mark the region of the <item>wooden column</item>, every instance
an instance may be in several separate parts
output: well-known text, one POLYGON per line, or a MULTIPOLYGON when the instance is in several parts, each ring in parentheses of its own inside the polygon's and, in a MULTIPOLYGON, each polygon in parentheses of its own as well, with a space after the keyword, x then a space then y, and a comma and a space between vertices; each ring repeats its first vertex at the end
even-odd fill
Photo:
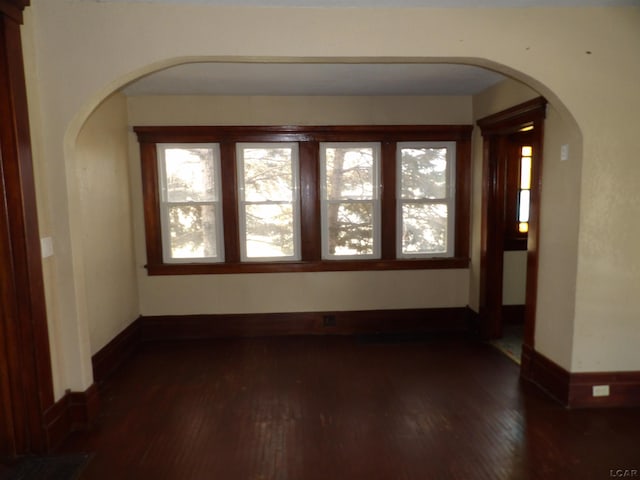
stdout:
POLYGON ((45 452, 49 447, 43 421, 45 411, 53 405, 52 377, 35 194, 24 70, 20 32, 23 11, 30 0, 0 0, 0 204, 0 344, 0 366, 2 379, 0 383, 0 457, 11 457, 20 454, 45 452))

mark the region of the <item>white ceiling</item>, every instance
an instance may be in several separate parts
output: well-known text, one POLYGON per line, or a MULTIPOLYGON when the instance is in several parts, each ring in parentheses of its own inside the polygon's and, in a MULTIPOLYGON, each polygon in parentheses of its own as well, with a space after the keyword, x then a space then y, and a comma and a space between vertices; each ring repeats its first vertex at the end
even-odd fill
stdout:
POLYGON ((276 6, 293 7, 344 7, 348 8, 361 7, 436 7, 440 8, 479 7, 532 7, 539 6, 562 7, 597 6, 624 6, 637 5, 639 0, 84 0, 85 2, 124 3, 162 3, 185 4, 227 5, 242 6, 255 6, 272 7, 276 6))
POLYGON ((494 72, 473 66, 445 64, 361 64, 277 63, 192 63, 169 68, 141 78, 124 88, 124 93, 130 95, 347 95, 473 95, 501 81, 504 77, 494 72))

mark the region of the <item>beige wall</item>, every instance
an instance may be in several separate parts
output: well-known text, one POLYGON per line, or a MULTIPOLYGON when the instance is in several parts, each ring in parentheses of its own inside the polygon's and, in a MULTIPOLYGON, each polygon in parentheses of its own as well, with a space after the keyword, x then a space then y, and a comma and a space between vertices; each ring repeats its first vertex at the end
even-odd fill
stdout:
POLYGON ((81 214, 83 258, 87 315, 91 353, 95 353, 139 316, 138 293, 134 267, 135 263, 129 183, 129 161, 126 100, 123 94, 114 94, 102 103, 89 117, 78 136, 76 147, 77 160, 76 164, 78 189, 81 214))
MULTIPOLYGON (((565 164, 568 171, 580 164, 579 191, 561 191, 572 198, 564 211, 577 225, 577 249, 564 230, 557 239, 549 228, 560 220, 548 208, 542 219, 540 285, 552 285, 554 272, 563 271, 562 289, 568 294, 575 283, 575 298, 559 298, 548 289, 539 290, 538 304, 546 309, 548 329, 536 331, 536 343, 545 355, 572 371, 640 370, 640 330, 637 325, 640 308, 640 251, 637 247, 640 225, 633 221, 640 216, 636 130, 636 112, 640 111, 640 67, 635 46, 640 44, 640 7, 577 8, 371 9, 256 8, 79 2, 75 0, 31 0, 23 35, 33 40, 25 52, 29 59, 28 94, 40 128, 35 133, 39 187, 50 214, 41 227, 53 236, 56 248, 54 277, 57 314, 53 317, 55 341, 69 360, 57 362, 63 387, 81 391, 91 383, 81 223, 78 202, 76 138, 87 117, 107 96, 131 80, 159 68, 186 61, 222 59, 271 61, 276 59, 364 61, 450 61, 475 64, 496 69, 532 86, 550 101, 559 118, 568 125, 574 118, 582 134, 572 151, 574 163, 565 164), (558 328, 562 330, 553 340, 547 335, 558 328), (555 243, 563 247, 556 254, 555 243), (559 317, 562 327, 554 326, 559 317)), ((559 205, 561 200, 543 190, 543 205, 559 205)))
POLYGON ((526 291, 527 251, 505 251, 503 258, 503 284, 502 305, 523 305, 526 301, 526 291))
MULTIPOLYGON (((468 270, 389 271, 381 272, 346 272, 181 276, 147 276, 144 267, 146 256, 144 241, 142 200, 138 145, 135 135, 131 134, 132 190, 136 236, 137 266, 142 315, 329 311, 445 307, 465 307, 468 300, 468 270)), ((142 96, 128 98, 129 125, 246 125, 409 124, 471 124, 471 97, 290 97, 142 96)))
POLYGON ((580 343, 584 340, 574 335, 574 318, 578 237, 580 210, 580 196, 582 173, 581 135, 575 126, 565 120, 553 106, 548 106, 545 124, 545 139, 542 178, 540 226, 541 231, 539 249, 538 300, 536 308, 536 321, 535 344, 537 350, 567 369, 574 368, 571 358, 573 345, 580 343), (569 145, 569 158, 565 161, 561 160, 561 145, 569 145))

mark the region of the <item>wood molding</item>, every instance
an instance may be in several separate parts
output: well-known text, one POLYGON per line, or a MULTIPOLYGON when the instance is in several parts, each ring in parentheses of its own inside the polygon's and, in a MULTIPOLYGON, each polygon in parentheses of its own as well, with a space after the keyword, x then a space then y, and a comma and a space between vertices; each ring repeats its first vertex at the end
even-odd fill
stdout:
POLYGON ((85 392, 74 392, 68 391, 64 396, 45 411, 43 418, 44 427, 46 434, 48 450, 52 450, 59 445, 71 432, 87 429, 96 420, 99 410, 99 393, 95 382, 85 392))
POLYGON ((105 380, 133 355, 140 342, 140 322, 136 319, 106 345, 95 354, 93 355, 92 360, 94 381, 99 384, 105 380))
POLYGON ((481 128, 483 136, 513 133, 524 127, 532 125, 537 121, 541 121, 545 118, 547 101, 544 97, 538 97, 531 100, 488 116, 478 120, 476 124, 481 128))
POLYGON ((521 378, 526 381, 533 383, 562 404, 568 407, 570 375, 566 370, 544 356, 537 352, 529 345, 523 344, 522 348, 521 365, 521 378))
POLYGON ((628 372, 610 372, 572 373, 569 389, 569 406, 574 408, 587 407, 640 407, 640 371, 632 371, 628 372), (609 385, 610 395, 605 397, 594 397, 592 394, 592 388, 597 385, 609 385))
POLYGON ((8 17, 19 24, 22 24, 23 19, 22 14, 24 8, 30 4, 30 0, 0 0, 0 14, 8 17))
POLYGON ((143 342, 155 341, 190 340, 231 337, 248 337, 278 335, 337 335, 440 332, 453 332, 466 333, 475 331, 474 324, 475 313, 466 307, 456 308, 315 312, 295 313, 196 315, 158 316, 139 317, 92 357, 94 379, 97 384, 101 383, 126 362, 143 342), (335 322, 335 326, 324 326, 326 316, 329 323, 335 322))
POLYGON ((524 127, 534 127, 530 135, 535 157, 531 173, 531 196, 528 241, 526 308, 524 343, 533 347, 534 339, 537 292, 539 228, 540 213, 539 208, 543 158, 544 121, 547 102, 542 96, 476 121, 483 136, 482 208, 480 266, 480 303, 481 328, 484 338, 497 338, 501 337, 502 321, 502 283, 504 246, 504 210, 505 194, 504 165, 509 136, 519 131, 524 127))
POLYGON ((192 340, 231 337, 249 337, 279 335, 343 335, 445 332, 468 333, 472 331, 471 312, 467 307, 453 308, 352 311, 253 314, 190 315, 176 316, 144 316, 139 319, 140 327, 140 341, 192 340))
MULTIPOLYGON (((8 358, 6 375, 11 385, 11 403, 5 403, 0 423, 7 423, 7 416, 12 416, 13 436, 10 447, 4 438, 0 440, 0 454, 11 456, 26 453, 40 453, 47 450, 47 435, 43 427, 44 414, 54 403, 52 375, 39 235, 26 89, 20 30, 21 12, 28 2, 19 0, 1 1, 0 32, 2 39, 0 50, 0 184, 0 200, 5 206, 0 212, 0 227, 5 245, 10 250, 8 255, 3 254, 0 281, 4 291, 2 302, 11 312, 10 316, 0 315, 0 321, 5 337, 0 352, 0 358, 8 358), (12 16, 11 9, 20 13, 12 16)), ((3 404, 9 398, 2 394, 3 404)), ((6 431, 2 428, 0 435, 4 437, 6 431)))
POLYGON ((521 376, 523 380, 533 383, 564 405, 570 408, 581 408, 604 407, 608 408, 621 407, 640 407, 640 371, 622 372, 589 372, 571 373, 528 346, 523 344, 521 376), (603 397, 593 397, 592 392, 593 387, 599 385, 609 385, 610 395, 603 397))

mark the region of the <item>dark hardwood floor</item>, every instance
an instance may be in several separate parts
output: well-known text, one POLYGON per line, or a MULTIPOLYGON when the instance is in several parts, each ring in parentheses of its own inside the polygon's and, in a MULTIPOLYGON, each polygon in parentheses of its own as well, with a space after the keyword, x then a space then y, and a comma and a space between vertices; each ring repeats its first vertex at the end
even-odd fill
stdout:
POLYGON ((146 345, 104 385, 101 392, 102 412, 92 431, 74 434, 58 451, 63 452, 95 452, 81 478, 85 480, 140 479, 292 480, 411 479, 613 479, 621 470, 640 471, 640 409, 594 410, 567 410, 534 389, 520 384, 518 366, 492 347, 466 339, 428 338, 392 342, 350 337, 279 337, 146 345))

